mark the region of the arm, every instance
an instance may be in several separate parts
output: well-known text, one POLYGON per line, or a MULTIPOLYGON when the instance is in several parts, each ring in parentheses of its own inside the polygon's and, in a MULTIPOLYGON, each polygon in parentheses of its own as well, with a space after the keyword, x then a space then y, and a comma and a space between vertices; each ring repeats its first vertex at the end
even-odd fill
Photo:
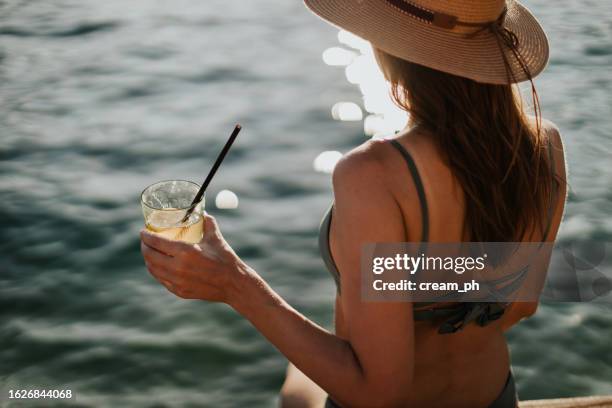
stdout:
POLYGON ((331 395, 339 403, 352 406, 400 405, 412 380, 413 337, 411 308, 409 304, 365 303, 360 300, 360 255, 362 242, 400 241, 404 238, 402 229, 389 224, 388 219, 401 220, 397 206, 377 177, 376 164, 346 158, 334 175, 338 248, 336 259, 342 274, 342 307, 346 324, 349 329, 348 339, 341 339, 308 320, 289 305, 272 290, 257 273, 241 261, 224 241, 213 219, 207 216, 206 237, 200 244, 192 245, 174 242, 143 232, 143 253, 148 267, 152 274, 174 293, 182 297, 220 301, 227 303, 246 318, 299 369, 331 395))

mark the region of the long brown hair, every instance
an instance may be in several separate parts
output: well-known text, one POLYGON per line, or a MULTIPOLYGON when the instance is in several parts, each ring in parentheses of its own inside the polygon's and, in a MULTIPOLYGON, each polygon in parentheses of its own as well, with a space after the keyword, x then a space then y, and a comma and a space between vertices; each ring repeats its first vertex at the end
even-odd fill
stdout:
POLYGON ((548 159, 547 143, 541 135, 539 109, 536 109, 536 125, 530 124, 524 111, 519 89, 510 85, 484 84, 412 63, 375 49, 376 58, 391 85, 392 96, 396 104, 409 113, 412 122, 426 129, 434 136, 437 147, 464 191, 465 199, 465 214, 464 235, 471 242, 503 242, 522 241, 527 233, 531 238, 538 227, 544 235, 548 220, 544 221, 552 203, 551 191, 555 178, 548 159))

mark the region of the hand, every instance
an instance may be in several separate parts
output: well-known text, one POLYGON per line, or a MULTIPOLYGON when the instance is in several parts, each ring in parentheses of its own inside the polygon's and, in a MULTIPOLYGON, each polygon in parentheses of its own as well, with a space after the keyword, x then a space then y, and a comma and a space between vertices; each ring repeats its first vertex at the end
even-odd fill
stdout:
POLYGON ((243 263, 224 239, 214 218, 205 213, 204 218, 204 237, 197 245, 178 241, 169 240, 146 230, 141 230, 141 249, 147 268, 152 275, 171 292, 177 296, 186 299, 198 299, 217 302, 230 303, 233 297, 233 293, 238 293, 237 286, 242 276, 249 273, 249 268, 243 263))

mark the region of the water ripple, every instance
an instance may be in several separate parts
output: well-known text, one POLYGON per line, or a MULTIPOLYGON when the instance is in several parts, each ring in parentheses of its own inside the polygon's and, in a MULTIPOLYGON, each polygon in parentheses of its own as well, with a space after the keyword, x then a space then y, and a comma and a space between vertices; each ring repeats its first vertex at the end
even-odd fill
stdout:
POLYGON ((72 37, 83 36, 98 32, 114 30, 120 26, 120 22, 110 21, 105 22, 100 22, 82 23, 72 27, 57 30, 41 31, 27 30, 22 28, 12 27, 6 27, 0 28, 0 36, 29 37, 72 37))
MULTIPOLYGON (((284 373, 286 360, 247 322, 223 305, 177 300, 148 274, 139 251, 138 233, 143 225, 138 193, 147 185, 169 177, 201 181, 235 122, 242 122, 244 129, 209 189, 207 209, 216 215, 224 234, 235 250, 293 305, 315 321, 328 327, 332 323, 334 286, 320 259, 316 237, 320 217, 333 201, 330 174, 314 172, 313 160, 319 170, 330 171, 340 154, 363 142, 377 127, 371 122, 334 122, 329 111, 337 101, 349 101, 367 109, 377 100, 362 100, 360 90, 347 83, 344 69, 325 66, 320 53, 337 44, 337 31, 317 23, 300 2, 265 0, 246 2, 180 0, 173 2, 142 0, 19 1, 0 3, 0 130, 0 221, 0 377, 4 386, 25 387, 38 384, 57 388, 69 386, 78 393, 78 405, 99 407, 206 406, 222 407, 273 407, 284 373), (237 192, 241 206, 231 211, 214 209, 214 196, 223 189, 237 192)), ((551 63, 537 83, 545 115, 560 125, 568 154, 571 188, 561 235, 562 240, 611 239, 610 145, 612 72, 610 66, 612 8, 598 1, 585 8, 581 1, 561 0, 552 8, 547 0, 526 0, 547 29, 551 43, 551 63)), ((544 305, 535 316, 508 333, 521 398, 611 393, 612 364, 609 341, 612 318, 608 309, 593 304, 544 305)), ((325 60, 335 65, 353 62, 353 52, 334 50, 325 60)), ((360 119, 356 107, 348 117, 360 119)), ((346 47, 355 44, 342 34, 346 47)))

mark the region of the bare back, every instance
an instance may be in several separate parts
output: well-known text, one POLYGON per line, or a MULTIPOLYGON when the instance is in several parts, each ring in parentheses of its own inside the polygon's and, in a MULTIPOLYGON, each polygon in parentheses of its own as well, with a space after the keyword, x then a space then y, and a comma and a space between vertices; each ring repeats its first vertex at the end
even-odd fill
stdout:
MULTIPOLYGON (((441 406, 486 406, 497 396, 504 385, 510 366, 509 352, 503 332, 521 319, 535 313, 536 303, 515 303, 509 307, 501 319, 485 327, 470 325, 460 332, 449 335, 438 335, 438 327, 430 322, 414 322, 414 376, 412 390, 406 390, 416 406, 441 406)), ((465 207, 462 190, 448 167, 441 158, 430 138, 424 131, 413 129, 398 136, 397 140, 410 152, 414 159, 422 180, 429 209, 429 237, 431 242, 465 242, 464 229, 465 207)), ((402 158, 387 143, 372 141, 356 149, 357 155, 370 155, 383 164, 387 189, 397 204, 401 218, 392 212, 388 220, 390 228, 402 222, 405 241, 419 242, 421 235, 421 213, 414 182, 410 177, 402 158)), ((550 139, 556 175, 565 181, 565 166, 562 142, 558 132, 552 123, 544 122, 543 133, 550 139)), ((547 241, 555 240, 563 212, 566 192, 564 185, 557 195, 547 241)), ((336 332, 338 336, 348 338, 351 328, 346 325, 343 315, 341 294, 336 301, 336 332)), ((336 227, 332 224, 330 231, 330 251, 335 252, 337 241, 336 227)))

